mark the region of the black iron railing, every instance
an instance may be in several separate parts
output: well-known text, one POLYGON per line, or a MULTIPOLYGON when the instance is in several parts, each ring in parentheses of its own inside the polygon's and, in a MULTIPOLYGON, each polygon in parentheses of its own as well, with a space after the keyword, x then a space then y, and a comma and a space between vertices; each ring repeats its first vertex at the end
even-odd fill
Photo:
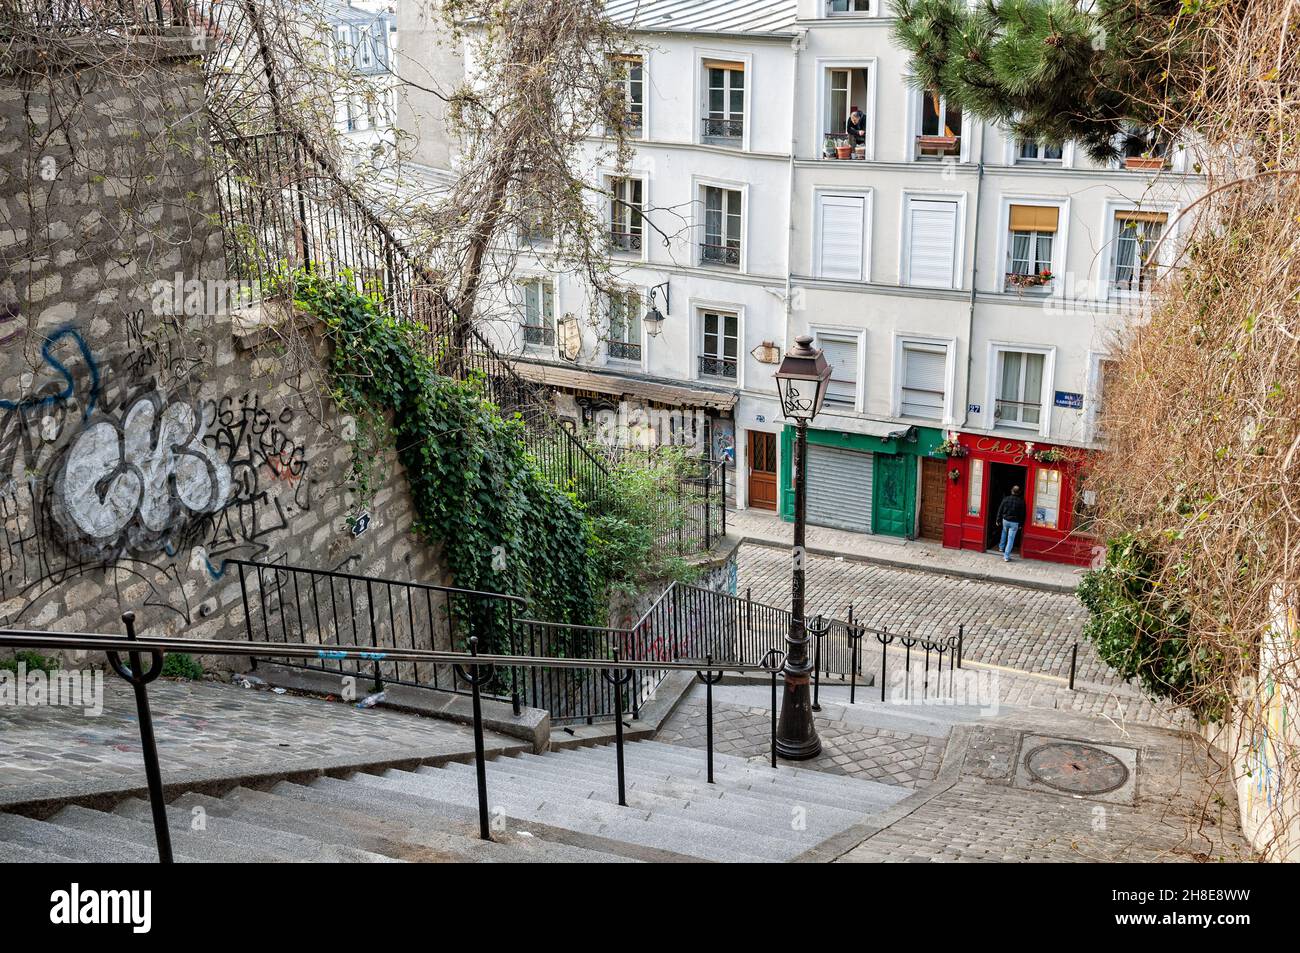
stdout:
MULTIPOLYGON (((624 691, 636 670, 635 663, 618 658, 541 658, 478 654, 478 638, 471 638, 467 653, 398 648, 382 651, 347 646, 329 650, 310 646, 254 642, 189 640, 175 637, 141 637, 136 634, 134 613, 128 612, 122 616, 127 635, 0 629, 0 645, 18 649, 51 649, 69 652, 104 652, 112 669, 132 685, 136 701, 142 752, 159 862, 172 863, 171 835, 147 686, 162 673, 166 653, 199 651, 206 655, 271 658, 325 659, 362 665, 378 659, 388 663, 451 669, 471 688, 477 799, 481 839, 491 841, 481 700, 483 686, 499 680, 497 668, 515 671, 539 668, 585 671, 611 687, 616 729, 616 780, 619 806, 626 806, 622 720, 624 691)), ((708 682, 725 672, 765 674, 771 678, 773 705, 782 657, 774 654, 758 667, 706 659, 662 664, 662 668, 695 672, 708 682)), ((712 691, 708 690, 707 773, 712 784, 712 691)), ((772 709, 771 764, 776 765, 776 710, 772 709)))
POLYGON ((195 0, 8 0, 0 6, 0 34, 16 27, 26 30, 82 31, 97 27, 128 27, 137 32, 186 24, 195 0))
POLYGON ((739 140, 743 138, 744 124, 743 119, 733 118, 721 118, 703 117, 702 122, 702 132, 705 139, 739 140))
POLYGON ((524 343, 529 346, 536 346, 553 347, 555 343, 555 329, 549 326, 521 324, 524 343))
POLYGON ((611 250, 626 253, 639 253, 642 249, 642 236, 640 232, 630 232, 615 230, 610 230, 609 241, 611 250))
POLYGON ((616 341, 608 341, 607 346, 607 352, 609 357, 616 360, 637 361, 641 360, 642 349, 639 343, 616 341))
POLYGON ((736 380, 738 375, 738 361, 734 358, 724 358, 701 356, 697 359, 699 363, 699 373, 704 376, 719 377, 731 380, 736 380))
POLYGON ((735 243, 725 243, 721 244, 704 242, 700 246, 700 252, 701 262, 705 264, 719 264, 731 267, 739 267, 741 252, 739 245, 735 243))
MULTIPOLYGON (((515 616, 524 614, 522 597, 279 564, 234 559, 223 562, 223 571, 234 570, 238 574, 246 635, 249 641, 320 647, 328 653, 315 658, 284 657, 276 662, 337 675, 372 678, 379 690, 386 682, 467 694, 469 687, 458 679, 453 669, 371 659, 365 663, 329 655, 328 650, 346 647, 387 651, 400 648, 426 650, 463 649, 474 636, 486 649, 503 654, 519 654, 515 616)), ((520 709, 520 697, 513 683, 505 681, 487 687, 490 692, 520 709)))

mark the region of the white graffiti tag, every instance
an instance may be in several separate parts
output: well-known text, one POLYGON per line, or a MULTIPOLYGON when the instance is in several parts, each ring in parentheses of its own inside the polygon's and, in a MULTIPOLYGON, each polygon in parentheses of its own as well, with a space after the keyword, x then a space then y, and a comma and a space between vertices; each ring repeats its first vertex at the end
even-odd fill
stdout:
POLYGON ((168 535, 191 516, 219 510, 228 498, 231 487, 230 469, 203 443, 202 423, 192 406, 179 400, 168 404, 159 412, 163 400, 156 394, 141 398, 131 405, 120 426, 104 419, 85 428, 70 446, 58 485, 56 513, 67 531, 93 544, 110 544, 139 517, 136 535, 142 539, 168 535))

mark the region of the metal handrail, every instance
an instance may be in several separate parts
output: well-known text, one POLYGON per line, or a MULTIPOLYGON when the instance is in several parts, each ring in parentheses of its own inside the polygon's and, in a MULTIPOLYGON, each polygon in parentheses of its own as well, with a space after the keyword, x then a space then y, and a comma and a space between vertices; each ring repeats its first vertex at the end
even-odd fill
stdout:
MULTIPOLYGON (((132 611, 122 614, 126 635, 16 629, 0 629, 0 647, 104 651, 111 669, 132 686, 136 702, 143 760, 160 863, 174 862, 160 764, 146 686, 161 675, 167 651, 192 651, 210 655, 277 658, 291 656, 337 659, 421 661, 452 666, 471 687, 476 778, 480 839, 491 840, 488 805, 484 736, 480 688, 492 678, 497 666, 523 668, 580 668, 598 671, 615 687, 618 804, 625 807, 624 753, 622 689, 646 663, 620 659, 616 650, 613 659, 571 658, 478 654, 476 637, 469 638, 470 653, 398 648, 381 651, 351 647, 326 649, 267 642, 203 641, 170 636, 138 636, 132 611), (151 660, 145 669, 142 660, 146 653, 151 660), (123 653, 129 660, 129 665, 122 662, 123 653)), ((775 767, 776 686, 779 656, 770 652, 759 665, 705 660, 654 662, 657 668, 694 672, 709 684, 726 672, 766 672, 772 676, 773 763, 775 767)), ((712 691, 708 690, 708 775, 712 784, 712 691)))
POLYGON ((505 600, 525 605, 526 600, 520 596, 496 592, 475 590, 444 586, 408 580, 399 580, 383 577, 362 575, 333 570, 312 569, 288 564, 268 563, 235 558, 222 560, 222 568, 228 565, 252 567, 257 569, 303 572, 325 577, 400 586, 446 593, 454 595, 478 596, 505 600))

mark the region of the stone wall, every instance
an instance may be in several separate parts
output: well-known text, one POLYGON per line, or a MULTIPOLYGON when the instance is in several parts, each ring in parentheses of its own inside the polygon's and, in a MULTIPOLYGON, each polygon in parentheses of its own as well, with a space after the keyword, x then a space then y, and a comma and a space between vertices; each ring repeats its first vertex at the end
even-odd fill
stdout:
POLYGON ((111 70, 89 57, 82 70, 0 75, 0 625, 119 633, 121 611, 134 609, 142 632, 212 638, 244 637, 238 573, 225 561, 238 558, 444 583, 440 559, 411 534, 412 510, 404 475, 390 454, 385 483, 364 509, 348 492, 352 429, 322 391, 320 338, 299 328, 294 347, 260 321, 261 308, 236 313, 238 291, 227 282, 203 117, 200 65, 187 42, 152 46, 135 59, 119 48, 111 70))

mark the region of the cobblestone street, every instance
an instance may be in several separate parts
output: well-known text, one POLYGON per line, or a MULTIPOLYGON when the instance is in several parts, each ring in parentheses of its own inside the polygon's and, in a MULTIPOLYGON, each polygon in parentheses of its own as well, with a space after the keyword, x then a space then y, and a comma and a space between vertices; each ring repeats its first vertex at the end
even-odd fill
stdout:
MULTIPOLYGON (((920 635, 954 635, 964 625, 964 659, 1027 671, 1067 677, 1072 646, 1081 639, 1085 611, 1073 595, 936 573, 818 556, 808 556, 806 582, 808 610, 846 619, 851 606, 856 619, 869 626, 920 635)), ((747 543, 739 548, 738 591, 750 590, 754 600, 788 609, 790 602, 791 567, 789 550, 747 543)), ((1109 687, 1121 682, 1097 657, 1090 644, 1080 641, 1077 680, 1109 687)))

